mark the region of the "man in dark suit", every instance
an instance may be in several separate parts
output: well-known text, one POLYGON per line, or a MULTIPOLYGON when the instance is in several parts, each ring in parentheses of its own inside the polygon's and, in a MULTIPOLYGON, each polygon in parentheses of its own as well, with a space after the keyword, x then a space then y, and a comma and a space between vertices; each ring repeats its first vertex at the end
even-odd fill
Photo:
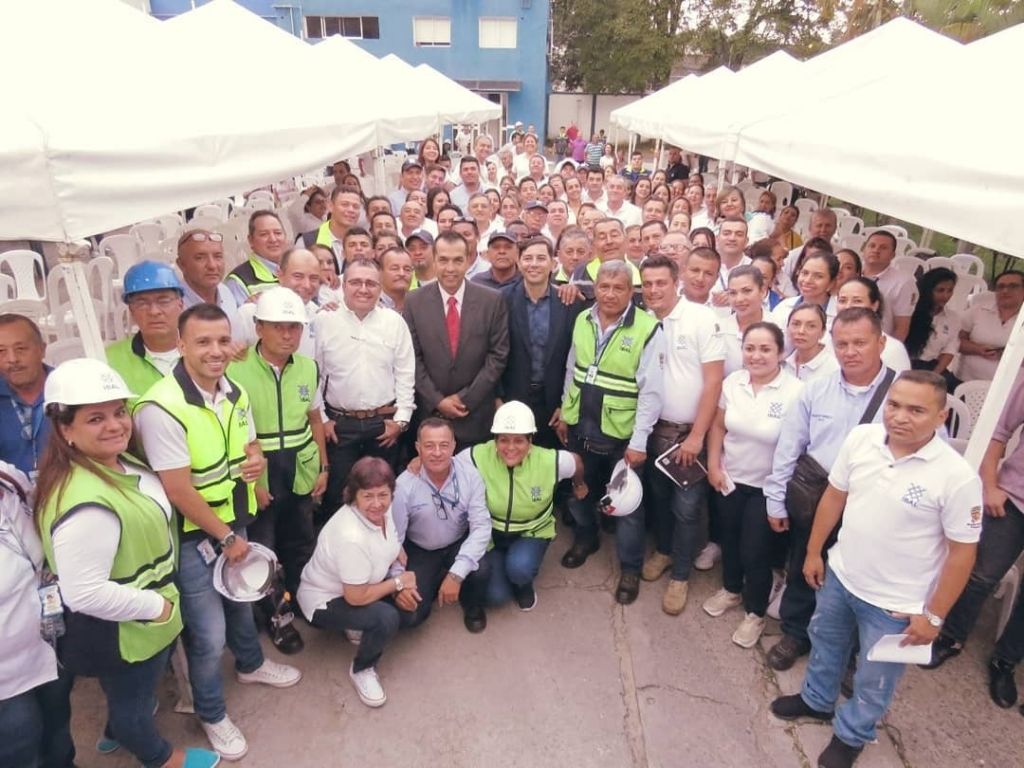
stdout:
POLYGON ((573 328, 577 316, 585 307, 585 302, 579 299, 569 304, 564 304, 550 280, 555 264, 553 249, 549 240, 543 237, 534 237, 519 243, 518 267, 523 280, 503 290, 509 316, 509 360, 502 378, 501 396, 506 401, 517 400, 528 404, 533 412, 538 430, 533 441, 543 447, 556 448, 561 445, 552 429, 559 417, 566 362, 571 345, 573 328))
POLYGON ((496 388, 505 369, 509 351, 508 313, 500 292, 464 280, 468 264, 468 244, 462 236, 454 232, 439 234, 435 242, 435 272, 437 281, 410 293, 406 300, 404 315, 412 336, 416 359, 416 390, 417 412, 420 418, 437 414, 452 421, 459 448, 489 439, 495 407, 496 388))

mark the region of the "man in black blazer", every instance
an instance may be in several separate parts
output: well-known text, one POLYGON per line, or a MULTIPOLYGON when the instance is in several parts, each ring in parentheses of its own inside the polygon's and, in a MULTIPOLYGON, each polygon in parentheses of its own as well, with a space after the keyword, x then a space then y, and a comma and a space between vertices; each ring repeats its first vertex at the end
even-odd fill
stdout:
POLYGON ((459 448, 489 439, 495 407, 496 389, 506 366, 509 352, 508 318, 506 306, 499 292, 464 280, 468 264, 468 244, 462 236, 454 232, 439 234, 435 242, 435 272, 437 281, 410 293, 406 300, 404 315, 411 332, 416 358, 416 396, 418 417, 439 415, 452 421, 459 448))
POLYGON ((582 299, 565 305, 550 280, 556 264, 550 241, 544 237, 533 237, 519 243, 518 267, 523 280, 503 290, 509 317, 509 359, 502 378, 501 395, 504 401, 516 400, 527 403, 533 412, 538 428, 534 442, 542 447, 557 448, 561 446, 552 427, 558 419, 565 377, 565 368, 576 318, 586 305, 582 299))

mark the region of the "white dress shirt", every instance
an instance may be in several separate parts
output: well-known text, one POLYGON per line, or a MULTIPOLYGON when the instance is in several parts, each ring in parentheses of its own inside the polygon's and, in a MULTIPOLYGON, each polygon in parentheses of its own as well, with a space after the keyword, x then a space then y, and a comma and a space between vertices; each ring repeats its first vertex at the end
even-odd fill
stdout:
POLYGON ((337 311, 318 313, 314 320, 315 358, 320 367, 320 374, 324 384, 324 400, 329 407, 342 410, 371 410, 394 402, 397 408, 393 420, 408 422, 411 418, 414 406, 415 359, 410 332, 403 318, 395 311, 379 306, 375 307, 362 320, 343 304, 337 311))

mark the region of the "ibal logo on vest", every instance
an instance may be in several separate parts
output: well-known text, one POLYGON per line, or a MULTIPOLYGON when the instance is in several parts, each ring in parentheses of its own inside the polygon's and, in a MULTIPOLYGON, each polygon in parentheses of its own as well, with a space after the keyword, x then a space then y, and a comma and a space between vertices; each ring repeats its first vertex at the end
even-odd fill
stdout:
POLYGON ((301 402, 307 403, 311 401, 310 387, 306 384, 301 384, 297 386, 298 392, 298 396, 301 402))

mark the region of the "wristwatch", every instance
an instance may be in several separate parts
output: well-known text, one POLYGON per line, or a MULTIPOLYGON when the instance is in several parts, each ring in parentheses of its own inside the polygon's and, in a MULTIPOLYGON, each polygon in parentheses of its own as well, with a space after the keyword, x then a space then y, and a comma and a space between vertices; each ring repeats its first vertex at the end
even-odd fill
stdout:
POLYGON ((926 619, 930 625, 937 629, 942 627, 944 623, 944 619, 933 613, 926 607, 922 610, 922 614, 926 619))
POLYGON ((405 586, 400 577, 395 576, 394 580, 396 594, 401 592, 404 590, 405 586))
POLYGON ((227 535, 220 541, 220 546, 222 550, 226 550, 235 544, 238 539, 238 537, 236 533, 232 531, 227 535))
POLYGON ((408 429, 409 423, 406 421, 395 421, 394 423, 398 426, 400 433, 404 433, 408 429))

